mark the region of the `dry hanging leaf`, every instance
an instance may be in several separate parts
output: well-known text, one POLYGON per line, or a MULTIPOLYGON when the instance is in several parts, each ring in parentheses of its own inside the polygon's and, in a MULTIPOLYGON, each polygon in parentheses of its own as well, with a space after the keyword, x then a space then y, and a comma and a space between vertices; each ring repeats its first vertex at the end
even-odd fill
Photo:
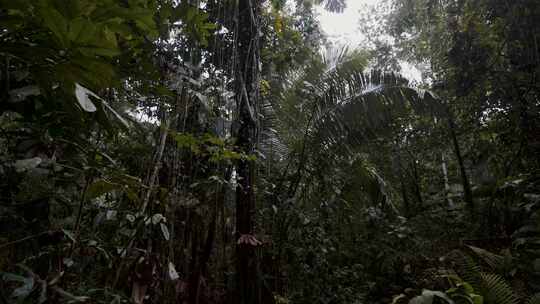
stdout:
POLYGON ((254 246, 258 246, 262 244, 262 242, 261 242, 255 238, 256 237, 250 234, 242 234, 239 238, 237 242, 237 244, 246 244, 254 246))
POLYGON ((180 277, 175 268, 174 264, 171 262, 169 262, 168 265, 168 271, 169 277, 172 281, 176 280, 180 277))
POLYGON ((133 284, 132 293, 132 299, 135 304, 142 304, 147 290, 148 285, 143 285, 138 282, 134 282, 133 284))

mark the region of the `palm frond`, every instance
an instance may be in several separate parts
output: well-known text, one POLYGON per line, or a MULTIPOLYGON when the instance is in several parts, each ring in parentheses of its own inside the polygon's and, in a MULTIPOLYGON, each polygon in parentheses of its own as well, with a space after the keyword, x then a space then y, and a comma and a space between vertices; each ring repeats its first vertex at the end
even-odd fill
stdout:
MULTIPOLYGON (((284 142, 292 149, 298 149, 298 155, 303 155, 306 149, 320 156, 311 159, 324 159, 327 166, 354 160, 361 152, 366 143, 377 139, 404 126, 397 125, 398 118, 407 115, 424 115, 434 113, 438 101, 432 93, 409 86, 407 79, 397 74, 377 71, 364 72, 367 62, 365 54, 358 52, 350 52, 345 48, 322 59, 326 68, 307 70, 278 96, 277 109, 282 125, 286 126, 280 134, 286 138, 284 142)), ((371 174, 371 178, 380 189, 379 193, 387 193, 380 176, 371 174)), ((388 194, 385 200, 391 206, 388 194)))
POLYGON ((258 148, 264 156, 270 160, 275 159, 284 159, 289 152, 287 146, 282 142, 276 129, 278 123, 274 107, 268 99, 263 99, 259 110, 260 114, 260 126, 259 143, 258 148))
POLYGON ((456 272, 462 280, 468 283, 472 286, 474 290, 481 290, 482 284, 481 269, 470 256, 466 254, 459 250, 454 250, 447 255, 447 256, 454 265, 453 266, 456 272))
POLYGON ((364 72, 367 62, 363 53, 355 52, 349 53, 346 48, 334 54, 326 57, 325 62, 328 68, 324 74, 316 84, 310 84, 309 90, 315 98, 315 110, 314 125, 317 132, 312 133, 320 138, 323 145, 336 140, 341 143, 351 139, 359 143, 364 142, 378 133, 388 131, 397 117, 407 114, 439 116, 439 102, 432 92, 422 90, 409 86, 407 79, 398 74, 374 70, 368 73, 364 72))
POLYGON ((483 294, 487 304, 515 304, 519 303, 519 299, 516 296, 507 282, 500 276, 496 274, 488 273, 481 273, 480 276, 482 280, 482 286, 483 294))
POLYGON ((366 193, 370 200, 372 202, 391 214, 399 214, 398 208, 394 205, 388 192, 388 186, 386 182, 376 169, 375 167, 370 164, 367 160, 360 160, 351 165, 355 170, 355 180, 361 183, 363 189, 365 189, 366 193))
POLYGON ((502 269, 500 268, 504 267, 505 259, 503 256, 499 255, 478 247, 467 245, 467 249, 468 248, 477 256, 483 261, 493 270, 502 269))
POLYGON ((317 111, 314 122, 313 138, 318 140, 322 146, 327 147, 335 144, 346 145, 350 147, 359 146, 382 135, 387 134, 402 126, 397 125, 398 118, 407 115, 436 115, 438 102, 434 94, 408 86, 407 80, 397 74, 374 71, 368 74, 360 72, 350 68, 339 68, 329 74, 324 83, 319 88, 321 97, 317 106, 317 111))

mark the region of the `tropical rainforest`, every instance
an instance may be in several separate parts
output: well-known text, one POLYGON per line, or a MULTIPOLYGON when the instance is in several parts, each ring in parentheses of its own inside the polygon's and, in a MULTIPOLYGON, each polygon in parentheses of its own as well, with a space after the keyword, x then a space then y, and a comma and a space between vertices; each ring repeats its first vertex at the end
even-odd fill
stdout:
POLYGON ((354 23, 366 38, 358 47, 332 46, 318 19, 318 11, 342 12, 349 0, 0 0, 0 304, 23 303, 337 304, 341 303, 382 304, 540 304, 540 2, 536 0, 381 0, 354 23), (404 63, 421 71, 420 79, 408 79, 404 63))

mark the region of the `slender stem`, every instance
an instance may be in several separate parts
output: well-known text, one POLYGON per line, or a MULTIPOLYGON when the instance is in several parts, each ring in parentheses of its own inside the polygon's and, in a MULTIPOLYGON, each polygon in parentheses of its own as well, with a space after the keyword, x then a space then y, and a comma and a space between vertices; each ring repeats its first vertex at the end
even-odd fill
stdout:
POLYGON ((82 216, 83 207, 86 200, 87 191, 89 187, 91 179, 93 179, 91 177, 87 177, 85 181, 85 185, 82 192, 79 204, 78 212, 77 213, 77 217, 74 229, 76 242, 72 242, 69 255, 71 257, 74 249, 75 243, 79 241, 80 237, 80 228, 82 216))
POLYGON ((144 214, 148 205, 152 192, 159 170, 161 166, 161 162, 163 155, 165 147, 167 136, 171 121, 171 119, 167 119, 161 137, 160 145, 157 152, 156 159, 152 173, 149 180, 148 190, 147 192, 141 208, 141 214, 144 214))
POLYGON ((132 233, 128 242, 126 246, 122 251, 120 255, 121 262, 117 269, 114 281, 112 285, 114 287, 116 286, 119 280, 121 272, 125 266, 125 259, 121 259, 123 254, 128 252, 133 246, 134 241, 138 232, 144 225, 145 217, 144 215, 146 211, 151 195, 154 184, 158 174, 164 150, 168 132, 170 127, 171 119, 166 119, 165 126, 162 131, 160 143, 156 156, 154 167, 151 175, 149 181, 148 189, 145 196, 140 212, 142 219, 137 226, 137 227, 132 233))
POLYGON ((45 231, 40 233, 25 237, 24 238, 9 242, 2 244, 0 244, 0 250, 13 245, 30 240, 41 236, 47 234, 54 232, 52 231, 45 231))

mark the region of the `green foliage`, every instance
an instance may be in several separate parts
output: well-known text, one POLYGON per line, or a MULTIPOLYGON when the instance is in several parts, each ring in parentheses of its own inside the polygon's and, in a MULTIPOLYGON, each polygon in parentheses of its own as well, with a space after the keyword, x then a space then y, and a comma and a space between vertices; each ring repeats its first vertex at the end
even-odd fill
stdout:
MULTIPOLYGON (((473 288, 473 286, 459 277, 454 275, 447 276, 451 286, 446 292, 426 290, 423 290, 422 294, 411 299, 408 303, 412 304, 417 303, 432 303, 434 295, 443 299, 448 303, 470 303, 474 304, 493 303, 520 303, 514 292, 502 277, 496 274, 490 273, 479 273, 482 283, 481 287, 478 289, 473 288)), ((394 303, 400 303, 407 299, 406 295, 402 294, 394 298, 394 303)))
POLYGON ((397 0, 384 3, 387 13, 378 23, 361 25, 370 30, 369 49, 319 51, 326 45, 313 5, 321 5, 333 12, 343 11, 345 1, 298 0, 292 5, 276 0, 267 5, 257 1, 87 0, 0 0, 0 265, 0 302, 13 303, 236 303, 241 292, 252 292, 260 303, 431 303, 513 304, 538 302, 540 180, 538 176, 538 48, 538 5, 532 0, 506 1, 461 1, 397 0), (401 62, 422 63, 426 83, 415 84, 390 70, 401 62), (238 290, 237 280, 248 273, 254 289, 238 290), (258 5, 253 15, 243 6, 258 5), (240 66, 254 73, 247 78, 240 66), (245 21, 255 28, 246 31, 245 21))
POLYGON ((465 302, 463 303, 484 304, 484 297, 476 293, 473 287, 468 283, 460 278, 456 276, 451 276, 452 283, 455 285, 446 291, 447 294, 458 303, 465 302))
POLYGON ((207 46, 208 42, 213 30, 215 30, 217 26, 215 24, 208 22, 209 15, 198 8, 187 2, 183 2, 173 9, 172 15, 175 20, 179 18, 182 22, 182 25, 185 31, 195 40, 200 42, 202 46, 207 46))
POLYGON ((502 303, 515 304, 519 302, 519 299, 515 295, 510 286, 506 283, 502 277, 496 274, 481 273, 482 285, 482 290, 484 291, 484 295, 486 303, 495 303, 499 304, 502 303))
POLYGON ((109 59, 121 54, 120 43, 125 53, 140 43, 142 38, 140 34, 156 35, 153 19, 153 10, 142 5, 137 5, 127 8, 121 6, 118 2, 106 0, 100 1, 71 1, 66 8, 56 1, 42 1, 18 1, 16 5, 10 5, 3 3, 2 7, 8 7, 7 17, 14 21, 7 25, 2 36, 2 47, 0 52, 21 62, 29 73, 29 79, 37 83, 43 92, 50 92, 59 84, 62 91, 73 95, 75 83, 81 83, 94 89, 100 89, 109 85, 115 80, 115 72, 109 59), (138 27, 131 26, 129 22, 134 22, 138 27), (25 42, 21 43, 20 38, 24 38, 25 42))
POLYGON ((20 275, 9 273, 2 273, 2 280, 5 282, 18 282, 22 284, 22 286, 16 288, 10 296, 12 298, 16 298, 20 302, 27 298, 33 290, 35 283, 33 277, 25 277, 20 275))
POLYGON ((179 148, 185 148, 190 150, 195 155, 202 157, 209 157, 209 161, 217 163, 222 162, 233 161, 242 159, 250 161, 256 161, 256 155, 246 155, 245 153, 233 151, 234 146, 220 138, 208 133, 198 137, 188 133, 175 133, 173 136, 179 148))
POLYGON ((472 285, 473 289, 480 290, 482 286, 481 268, 473 259, 472 257, 458 250, 450 253, 450 256, 453 257, 452 261, 456 264, 455 268, 461 278, 465 281, 472 285))
POLYGON ((413 298, 407 303, 412 304, 428 304, 433 303, 434 297, 436 297, 444 300, 446 303, 453 304, 453 301, 444 293, 439 291, 423 290, 421 295, 413 298))

